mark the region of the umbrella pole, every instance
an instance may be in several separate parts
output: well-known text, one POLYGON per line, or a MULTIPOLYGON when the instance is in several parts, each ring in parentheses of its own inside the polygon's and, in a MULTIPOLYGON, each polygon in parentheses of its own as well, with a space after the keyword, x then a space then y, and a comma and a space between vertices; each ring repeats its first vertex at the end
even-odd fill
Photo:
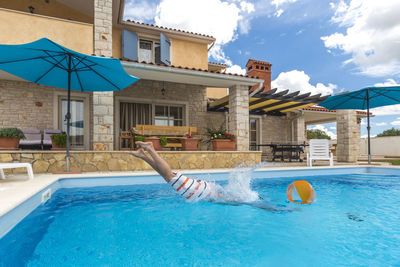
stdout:
POLYGON ((66 151, 66 171, 69 172, 70 172, 70 119, 71 121, 70 107, 71 101, 70 97, 71 91, 71 55, 68 55, 68 88, 67 107, 67 112, 66 116, 67 122, 67 135, 66 146, 67 144, 66 151))
POLYGON ((366 92, 367 96, 367 124, 368 140, 368 164, 371 164, 371 157, 370 140, 370 116, 369 99, 369 92, 368 88, 366 92))

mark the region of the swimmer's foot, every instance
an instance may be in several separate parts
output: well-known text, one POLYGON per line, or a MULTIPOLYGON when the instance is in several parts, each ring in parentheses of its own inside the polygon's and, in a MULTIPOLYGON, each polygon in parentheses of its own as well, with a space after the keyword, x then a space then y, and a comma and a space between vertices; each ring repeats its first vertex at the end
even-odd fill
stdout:
POLYGON ((136 141, 135 143, 146 151, 153 150, 154 150, 154 148, 152 142, 146 142, 136 141))
POLYGON ((145 159, 143 158, 147 158, 146 153, 145 155, 144 150, 142 147, 137 150, 135 151, 129 151, 128 153, 138 158, 145 159))

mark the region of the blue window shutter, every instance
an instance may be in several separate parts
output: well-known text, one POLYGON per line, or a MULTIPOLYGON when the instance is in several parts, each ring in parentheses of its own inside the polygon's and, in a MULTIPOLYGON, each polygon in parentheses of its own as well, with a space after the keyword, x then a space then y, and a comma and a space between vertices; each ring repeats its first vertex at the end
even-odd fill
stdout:
POLYGON ((122 57, 128 59, 137 61, 138 59, 138 37, 136 34, 126 30, 122 30, 122 57))
POLYGON ((170 41, 164 34, 160 33, 160 37, 161 55, 161 62, 162 62, 167 65, 171 65, 170 53, 170 49, 171 43, 170 41))

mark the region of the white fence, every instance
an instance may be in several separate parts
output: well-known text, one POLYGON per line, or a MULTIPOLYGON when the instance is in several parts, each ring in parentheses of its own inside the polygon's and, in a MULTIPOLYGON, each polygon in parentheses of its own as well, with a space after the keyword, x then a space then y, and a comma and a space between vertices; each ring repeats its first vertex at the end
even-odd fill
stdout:
MULTIPOLYGON (((392 156, 400 156, 400 136, 389 136, 387 137, 377 137, 371 138, 371 155, 392 156)), ((360 143, 360 154, 363 155, 367 155, 368 153, 368 143, 367 138, 361 138, 360 143)))

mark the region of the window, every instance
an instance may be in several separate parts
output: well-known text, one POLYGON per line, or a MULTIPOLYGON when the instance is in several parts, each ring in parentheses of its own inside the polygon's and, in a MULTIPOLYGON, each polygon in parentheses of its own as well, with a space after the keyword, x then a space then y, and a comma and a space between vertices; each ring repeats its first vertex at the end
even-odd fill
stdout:
POLYGON ((155 125, 170 126, 183 126, 183 106, 161 105, 155 105, 154 123, 155 125))
POLYGON ((139 48, 140 61, 145 61, 143 62, 151 63, 153 60, 152 43, 151 41, 141 40, 140 41, 140 50, 139 48))
POLYGON ((137 103, 121 102, 120 105, 120 129, 123 131, 128 131, 134 127, 138 124, 151 125, 153 120, 151 118, 152 114, 152 105, 150 104, 137 103))
POLYGON ((148 40, 142 40, 141 38, 139 48, 139 61, 143 61, 149 63, 155 62, 157 64, 161 64, 161 47, 159 42, 155 42, 148 40))

